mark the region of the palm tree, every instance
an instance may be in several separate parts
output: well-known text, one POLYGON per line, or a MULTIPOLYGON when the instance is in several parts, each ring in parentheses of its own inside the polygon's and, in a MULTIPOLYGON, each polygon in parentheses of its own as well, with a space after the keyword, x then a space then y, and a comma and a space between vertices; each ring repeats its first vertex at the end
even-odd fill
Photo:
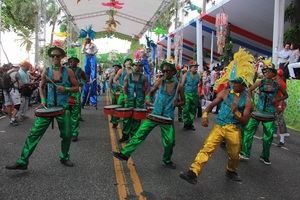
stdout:
POLYGON ((285 21, 286 21, 290 22, 291 25, 288 29, 284 34, 284 38, 285 42, 289 42, 300 43, 300 11, 299 13, 300 7, 300 0, 293 0, 287 8, 286 7, 285 14, 285 21))
POLYGON ((50 44, 52 44, 53 40, 53 36, 57 22, 58 22, 58 18, 61 12, 61 9, 57 4, 55 0, 48 0, 45 2, 47 6, 46 13, 46 21, 49 22, 52 27, 51 34, 50 44))
POLYGON ((31 49, 33 44, 32 39, 33 39, 32 37, 32 33, 29 31, 25 29, 20 32, 16 34, 18 35, 16 36, 20 36, 18 37, 20 38, 15 40, 21 42, 20 47, 25 47, 25 49, 27 53, 27 58, 29 61, 29 53, 31 49))

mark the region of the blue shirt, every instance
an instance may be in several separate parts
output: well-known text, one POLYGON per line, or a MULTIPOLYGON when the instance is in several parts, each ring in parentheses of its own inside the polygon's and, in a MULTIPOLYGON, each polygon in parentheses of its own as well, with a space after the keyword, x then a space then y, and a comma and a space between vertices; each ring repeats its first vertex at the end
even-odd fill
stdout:
POLYGON ((189 71, 186 76, 184 90, 185 92, 194 93, 198 93, 198 86, 200 79, 200 77, 198 73, 194 74, 194 75, 189 71))

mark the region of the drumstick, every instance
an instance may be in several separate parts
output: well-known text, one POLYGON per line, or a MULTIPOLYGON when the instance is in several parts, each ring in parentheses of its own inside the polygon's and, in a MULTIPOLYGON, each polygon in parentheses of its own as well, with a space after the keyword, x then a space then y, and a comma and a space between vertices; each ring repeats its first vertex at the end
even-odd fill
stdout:
POLYGON ((46 79, 56 86, 57 88, 58 85, 45 74, 46 79))

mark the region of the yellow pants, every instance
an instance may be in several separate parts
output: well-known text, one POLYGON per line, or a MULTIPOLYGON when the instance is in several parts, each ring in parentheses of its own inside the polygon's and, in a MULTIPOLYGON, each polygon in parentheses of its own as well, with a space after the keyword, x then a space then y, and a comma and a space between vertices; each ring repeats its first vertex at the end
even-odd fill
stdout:
POLYGON ((202 170, 203 167, 211 156, 212 154, 222 141, 225 140, 227 145, 227 150, 229 157, 228 161, 227 170, 232 171, 236 171, 238 166, 240 149, 241 145, 241 129, 236 126, 232 124, 228 124, 230 125, 219 126, 221 125, 214 125, 209 135, 204 144, 203 148, 200 150, 190 168, 190 170, 191 170, 198 176, 202 170))

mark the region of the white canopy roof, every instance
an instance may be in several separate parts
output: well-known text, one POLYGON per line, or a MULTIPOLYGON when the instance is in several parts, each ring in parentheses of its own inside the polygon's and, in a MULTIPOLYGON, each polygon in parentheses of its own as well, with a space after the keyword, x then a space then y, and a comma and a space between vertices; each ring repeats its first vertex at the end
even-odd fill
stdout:
MULTIPOLYGON (((140 37, 149 29, 165 9, 167 9, 171 1, 169 0, 119 0, 124 4, 122 9, 115 9, 117 12, 114 19, 121 23, 117 27, 115 31, 129 36, 136 36, 140 37)), ((90 25, 92 25, 94 31, 99 32, 104 31, 106 26, 105 22, 108 20, 108 16, 106 13, 110 8, 101 4, 104 3, 111 2, 108 0, 80 0, 77 5, 77 0, 58 0, 61 5, 67 14, 73 17, 75 25, 80 29, 84 29, 90 25)))

